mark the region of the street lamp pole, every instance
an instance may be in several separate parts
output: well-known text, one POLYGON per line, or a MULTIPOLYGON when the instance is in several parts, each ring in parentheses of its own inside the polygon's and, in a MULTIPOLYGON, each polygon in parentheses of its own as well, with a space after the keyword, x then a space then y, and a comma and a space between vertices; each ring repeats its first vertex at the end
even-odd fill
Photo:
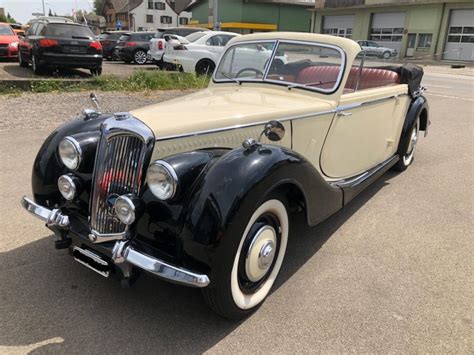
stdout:
POLYGON ((42 0, 43 15, 44 16, 46 16, 45 9, 45 0, 42 0))

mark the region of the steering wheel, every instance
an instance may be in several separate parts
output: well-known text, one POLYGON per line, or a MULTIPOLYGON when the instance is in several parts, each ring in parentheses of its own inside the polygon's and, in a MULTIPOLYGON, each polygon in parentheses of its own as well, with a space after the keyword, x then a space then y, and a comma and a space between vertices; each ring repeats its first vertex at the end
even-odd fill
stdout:
POLYGON ((244 68, 240 70, 239 70, 236 75, 237 78, 241 76, 239 75, 246 71, 254 71, 257 75, 260 74, 263 78, 263 72, 255 68, 244 68))

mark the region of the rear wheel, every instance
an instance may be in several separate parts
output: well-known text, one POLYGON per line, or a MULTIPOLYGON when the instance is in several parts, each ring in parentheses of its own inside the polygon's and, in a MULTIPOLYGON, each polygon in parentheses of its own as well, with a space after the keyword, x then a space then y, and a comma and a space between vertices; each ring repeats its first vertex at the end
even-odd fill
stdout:
POLYGON ((200 75, 212 75, 213 71, 214 73, 215 66, 214 62, 208 59, 205 59, 201 60, 197 63, 195 68, 195 72, 200 75))
POLYGON ((27 68, 29 66, 28 62, 24 61, 24 60, 22 56, 21 51, 18 52, 18 56, 19 66, 22 67, 27 68))
POLYGON ((147 61, 147 55, 145 51, 141 50, 136 50, 134 53, 134 62, 139 65, 142 65, 146 63, 147 61))
POLYGON ((36 57, 34 54, 32 54, 31 59, 32 69, 35 75, 38 75, 43 73, 43 67, 38 64, 36 57))
POLYGON ((100 76, 102 73, 102 66, 100 66, 96 68, 91 68, 90 71, 92 76, 100 76))
POLYGON ((286 250, 289 230, 289 221, 285 198, 275 195, 270 197, 254 210, 241 235, 227 235, 226 238, 236 238, 236 250, 233 254, 233 258, 228 258, 219 268, 211 280, 212 284, 202 290, 206 303, 217 313, 224 317, 232 319, 243 319, 258 309, 267 297, 280 270, 286 250))
POLYGON ((417 144, 419 136, 420 123, 420 119, 418 116, 410 133, 408 146, 404 153, 400 155, 400 159, 394 167, 395 170, 402 171, 406 170, 413 162, 417 144))

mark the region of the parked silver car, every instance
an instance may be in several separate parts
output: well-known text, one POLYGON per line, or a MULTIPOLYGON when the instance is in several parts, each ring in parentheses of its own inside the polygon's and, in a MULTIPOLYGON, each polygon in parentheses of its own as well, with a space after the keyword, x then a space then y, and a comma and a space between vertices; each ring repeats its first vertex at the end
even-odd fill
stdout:
POLYGON ((381 46, 375 42, 373 41, 364 41, 360 40, 362 41, 357 41, 362 48, 364 50, 365 50, 367 55, 377 56, 384 59, 389 59, 389 58, 397 56, 398 54, 397 50, 390 48, 381 46))

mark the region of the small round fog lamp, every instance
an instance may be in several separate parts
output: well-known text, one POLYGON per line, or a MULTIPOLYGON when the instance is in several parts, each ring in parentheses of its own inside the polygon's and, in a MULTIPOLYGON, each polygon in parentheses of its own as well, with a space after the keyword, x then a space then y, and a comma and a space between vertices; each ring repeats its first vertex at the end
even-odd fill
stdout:
POLYGON ((117 198, 115 202, 114 207, 116 215, 122 223, 128 225, 132 224, 135 220, 135 206, 131 199, 127 195, 122 195, 117 198))
POLYGON ((58 182, 58 188, 61 194, 65 199, 70 201, 70 200, 74 199, 75 195, 76 195, 77 187, 72 177, 68 175, 63 175, 59 177, 58 182))

